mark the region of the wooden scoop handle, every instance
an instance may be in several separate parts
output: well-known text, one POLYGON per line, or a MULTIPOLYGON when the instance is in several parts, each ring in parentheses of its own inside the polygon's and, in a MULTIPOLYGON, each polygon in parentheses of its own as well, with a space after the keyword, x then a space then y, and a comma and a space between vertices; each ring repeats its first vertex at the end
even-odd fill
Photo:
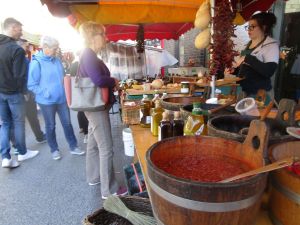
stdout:
POLYGON ((285 167, 292 165, 295 162, 299 160, 298 157, 290 157, 284 159, 260 168, 235 176, 221 181, 218 183, 226 183, 234 181, 240 179, 250 176, 259 174, 271 171, 285 167))
POLYGON ((274 100, 272 100, 264 110, 261 116, 260 120, 263 121, 267 116, 273 107, 274 103, 274 100))

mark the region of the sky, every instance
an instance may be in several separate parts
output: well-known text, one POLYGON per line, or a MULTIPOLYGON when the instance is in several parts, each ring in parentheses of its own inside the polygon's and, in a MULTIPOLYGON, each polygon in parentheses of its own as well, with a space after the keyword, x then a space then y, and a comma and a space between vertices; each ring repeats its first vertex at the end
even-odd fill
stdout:
POLYGON ((0 0, 0 21, 3 22, 5 18, 9 17, 13 17, 20 21, 23 25, 23 30, 32 34, 47 35, 54 37, 59 41, 62 49, 75 51, 80 49, 82 45, 82 42, 80 37, 76 30, 69 24, 67 18, 60 18, 52 16, 48 10, 46 5, 41 4, 40 0, 0 0))

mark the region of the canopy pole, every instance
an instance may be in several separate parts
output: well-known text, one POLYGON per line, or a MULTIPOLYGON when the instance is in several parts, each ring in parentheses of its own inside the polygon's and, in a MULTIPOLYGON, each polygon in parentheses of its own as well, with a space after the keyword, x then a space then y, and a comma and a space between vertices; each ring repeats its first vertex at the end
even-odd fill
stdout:
MULTIPOLYGON (((213 75, 212 74, 210 83, 211 89, 211 94, 210 98, 214 98, 215 96, 215 75, 213 75)), ((214 15, 214 10, 215 4, 215 0, 210 0, 211 12, 211 16, 213 19, 214 15)), ((212 34, 213 36, 213 23, 211 23, 211 43, 213 43, 212 34)), ((212 57, 212 56, 213 55, 209 55, 210 61, 212 57)))

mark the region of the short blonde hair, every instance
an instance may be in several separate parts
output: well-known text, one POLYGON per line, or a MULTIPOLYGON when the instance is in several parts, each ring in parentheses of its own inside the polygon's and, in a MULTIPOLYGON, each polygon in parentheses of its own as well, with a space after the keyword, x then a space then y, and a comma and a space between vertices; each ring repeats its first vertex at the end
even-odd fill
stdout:
POLYGON ((90 47, 93 38, 96 34, 101 33, 105 33, 105 27, 101 24, 100 24, 90 21, 86 22, 85 22, 79 27, 79 31, 81 35, 84 39, 84 40, 86 47, 90 47))

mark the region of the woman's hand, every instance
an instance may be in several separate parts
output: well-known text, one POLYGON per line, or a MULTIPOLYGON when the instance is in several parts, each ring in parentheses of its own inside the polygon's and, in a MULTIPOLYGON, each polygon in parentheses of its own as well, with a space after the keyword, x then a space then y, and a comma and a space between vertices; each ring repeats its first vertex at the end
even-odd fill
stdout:
POLYGON ((240 66, 244 61, 245 60, 245 56, 241 56, 237 58, 238 59, 233 62, 233 67, 236 68, 240 66))
POLYGON ((117 78, 113 78, 115 81, 114 91, 118 91, 120 87, 119 86, 119 80, 117 78))
POLYGON ((224 73, 225 77, 226 75, 230 75, 234 72, 234 68, 225 68, 224 73))

